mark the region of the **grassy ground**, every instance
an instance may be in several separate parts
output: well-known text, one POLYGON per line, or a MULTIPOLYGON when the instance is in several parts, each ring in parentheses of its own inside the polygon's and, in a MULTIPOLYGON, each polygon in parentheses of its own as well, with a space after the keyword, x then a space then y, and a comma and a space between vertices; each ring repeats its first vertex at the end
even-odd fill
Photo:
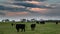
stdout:
POLYGON ((12 28, 11 23, 0 23, 0 34, 60 34, 60 23, 56 25, 55 23, 51 23, 41 24, 36 24, 36 26, 35 31, 31 31, 30 27, 31 23, 25 23, 26 25, 26 32, 17 32, 15 28, 15 24, 12 28))

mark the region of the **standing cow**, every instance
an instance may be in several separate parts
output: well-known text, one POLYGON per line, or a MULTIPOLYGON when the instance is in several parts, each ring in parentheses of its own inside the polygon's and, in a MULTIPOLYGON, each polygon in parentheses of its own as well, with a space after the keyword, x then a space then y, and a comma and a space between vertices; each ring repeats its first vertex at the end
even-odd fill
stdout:
POLYGON ((31 30, 35 30, 36 24, 31 24, 31 30))
POLYGON ((15 24, 12 23, 11 25, 13 26, 15 24))
POLYGON ((16 24, 16 29, 18 33, 20 28, 22 33, 23 30, 25 33, 25 24, 16 24))
POLYGON ((45 24, 45 21, 40 21, 40 24, 45 24))
POLYGON ((56 24, 58 24, 58 21, 56 21, 56 24))
POLYGON ((36 21, 37 24, 39 24, 39 21, 36 21))

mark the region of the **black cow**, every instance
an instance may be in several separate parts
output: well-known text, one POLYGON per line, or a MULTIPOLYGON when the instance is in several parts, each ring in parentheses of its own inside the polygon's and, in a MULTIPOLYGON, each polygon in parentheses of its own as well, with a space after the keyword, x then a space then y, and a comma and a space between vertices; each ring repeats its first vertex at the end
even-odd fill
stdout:
POLYGON ((40 21, 40 24, 45 24, 45 21, 40 21))
POLYGON ((31 29, 32 31, 35 30, 36 24, 31 24, 31 29))
POLYGON ((58 24, 58 21, 56 21, 56 24, 58 24))
POLYGON ((36 21, 37 24, 39 24, 39 21, 36 21))
POLYGON ((11 25, 13 26, 15 24, 12 23, 11 25))
POLYGON ((16 24, 16 29, 18 33, 20 28, 22 33, 23 30, 25 33, 25 24, 16 24))

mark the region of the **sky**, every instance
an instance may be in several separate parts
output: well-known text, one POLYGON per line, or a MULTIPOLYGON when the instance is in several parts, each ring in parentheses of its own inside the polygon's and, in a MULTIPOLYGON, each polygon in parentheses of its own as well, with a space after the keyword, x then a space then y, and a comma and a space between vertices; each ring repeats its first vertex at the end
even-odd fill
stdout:
POLYGON ((6 19, 15 20, 17 21, 21 19, 32 19, 32 18, 36 19, 40 19, 49 20, 47 19, 52 20, 50 19, 55 20, 60 20, 60 0, 0 0, 0 20, 6 19))

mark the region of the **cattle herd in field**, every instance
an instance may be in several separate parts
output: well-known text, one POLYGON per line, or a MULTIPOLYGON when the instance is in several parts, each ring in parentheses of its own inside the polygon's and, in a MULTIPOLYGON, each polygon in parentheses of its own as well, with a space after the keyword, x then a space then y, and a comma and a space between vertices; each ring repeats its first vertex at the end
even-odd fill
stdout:
MULTIPOLYGON (((20 28, 21 32, 24 31, 25 32, 26 25, 24 24, 16 24, 16 26, 15 26, 18 33, 20 28)), ((36 24, 31 24, 31 26, 30 26, 32 31, 34 31, 35 30, 36 24)), ((15 24, 12 23, 11 25, 13 26, 15 24)))
MULTIPOLYGON (((20 28, 21 32, 24 31, 25 32, 26 25, 24 24, 15 24, 17 26, 15 26, 18 33, 20 28)), ((30 26, 32 31, 34 31, 36 26, 36 24, 31 24, 30 26)), ((41 22, 37 21, 35 22, 38 24, 45 24, 45 21, 39 21, 41 22)), ((57 24, 58 24, 58 21, 54 22, 57 24)), ((13 26, 14 24, 12 23, 11 25, 13 26)))

